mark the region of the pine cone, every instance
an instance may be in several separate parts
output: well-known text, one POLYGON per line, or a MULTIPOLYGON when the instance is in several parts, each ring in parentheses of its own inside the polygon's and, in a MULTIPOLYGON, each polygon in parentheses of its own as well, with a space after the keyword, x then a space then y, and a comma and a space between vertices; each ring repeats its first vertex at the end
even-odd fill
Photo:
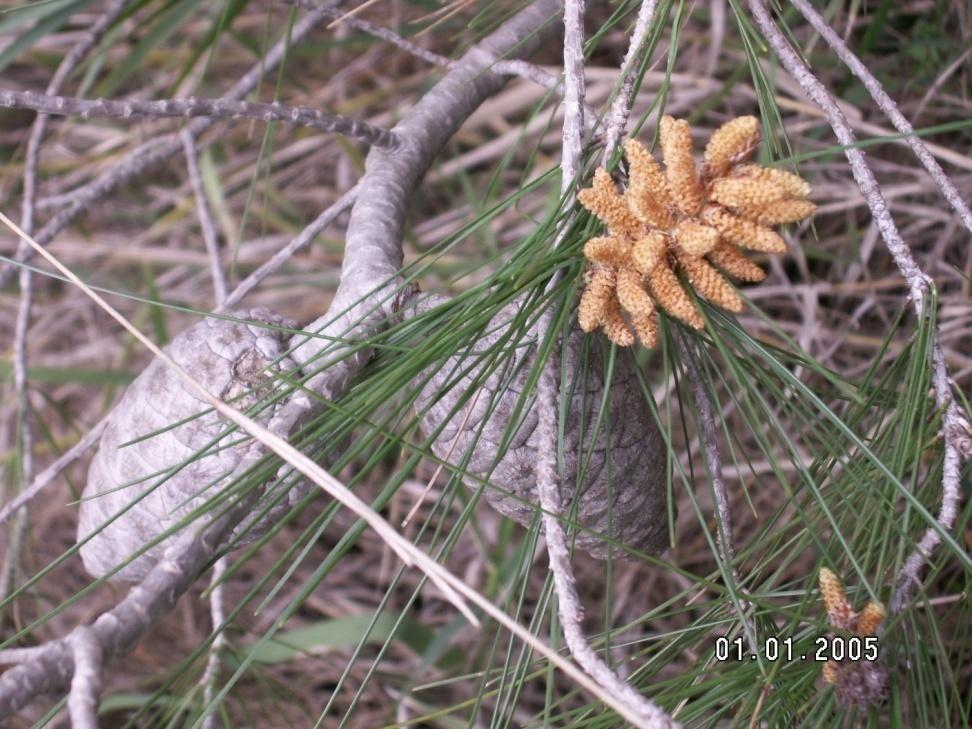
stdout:
MULTIPOLYGON (((586 382, 580 359, 583 336, 575 329, 565 343, 571 400, 567 407, 563 447, 564 461, 561 483, 562 515, 573 514, 579 467, 587 460, 576 509, 576 521, 585 527, 576 534, 576 545, 596 557, 605 558, 608 545, 592 531, 642 551, 657 554, 665 549, 668 541, 665 479, 658 476, 664 472, 665 451, 660 433, 627 357, 617 357, 608 403, 610 411, 598 429, 596 443, 591 443, 603 396, 602 354, 596 342, 588 355, 586 382), (608 464, 605 429, 610 431, 611 452, 608 464)), ((507 431, 534 361, 536 345, 520 346, 508 340, 500 345, 518 308, 514 303, 502 310, 486 329, 487 333, 468 349, 452 357, 441 367, 431 368, 415 381, 420 393, 415 403, 422 431, 428 435, 445 423, 432 445, 433 454, 470 474, 466 485, 476 490, 486 479, 485 497, 494 509, 527 527, 536 515, 537 410, 532 399, 521 407, 519 424, 499 458, 507 431), (479 391, 457 408, 459 400, 485 373, 491 357, 479 362, 484 352, 503 345, 501 364, 490 373, 479 391), (464 458, 470 450, 472 455, 464 465, 464 458)), ((404 312, 407 316, 427 311, 443 298, 430 296, 404 312)))
MULTIPOLYGON (((253 443, 237 433, 220 439, 230 426, 188 387, 171 368, 155 358, 131 384, 111 414, 90 469, 80 508, 78 542, 98 531, 80 550, 86 570, 95 577, 104 575, 169 528, 176 525, 231 482, 253 443), (205 457, 198 457, 200 450, 210 448, 205 457)), ((242 411, 265 402, 275 386, 273 372, 293 370, 294 364, 286 356, 287 334, 273 329, 220 318, 205 318, 174 338, 164 350, 212 393, 242 411)), ((116 581, 140 581, 159 560, 177 535, 171 535, 111 577, 116 581)), ((245 520, 235 531, 239 547, 262 536, 290 504, 284 497, 257 523, 245 520)), ((293 324, 266 309, 231 313, 234 318, 293 328, 293 324)), ((263 407, 251 417, 265 425, 276 410, 272 407, 263 407)), ((257 503, 253 513, 260 513, 267 503, 257 503)), ((288 494, 294 502, 297 488, 288 494)))

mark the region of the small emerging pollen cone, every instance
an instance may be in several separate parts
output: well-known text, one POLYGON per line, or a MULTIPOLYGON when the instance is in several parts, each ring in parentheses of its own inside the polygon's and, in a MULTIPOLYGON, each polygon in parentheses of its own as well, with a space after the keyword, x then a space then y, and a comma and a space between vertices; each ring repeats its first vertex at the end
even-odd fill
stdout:
POLYGON ((886 612, 883 606, 878 603, 873 602, 869 602, 859 615, 857 624, 856 633, 861 636, 867 636, 876 635, 880 626, 886 618, 886 612))
POLYGON ((669 191, 675 204, 684 215, 694 215, 698 213, 702 199, 702 189, 700 184, 692 151, 691 130, 686 120, 676 120, 669 116, 664 116, 660 124, 660 139, 669 191))
POLYGON ((708 259, 722 271, 739 280, 751 282, 759 282, 765 279, 766 275, 765 271, 747 258, 734 246, 720 241, 707 255, 708 259))
POLYGON ((677 277, 667 263, 663 261, 648 275, 648 283, 652 295, 661 308, 669 314, 696 329, 703 329, 704 322, 698 309, 694 303, 683 288, 677 277))
POLYGON ((828 568, 824 567, 820 569, 818 578, 821 592, 825 607, 828 613, 834 612, 840 606, 847 603, 844 588, 840 580, 834 572, 828 568))
POLYGON ((641 275, 630 269, 625 269, 618 272, 616 285, 618 301, 623 309, 632 315, 648 316, 654 314, 654 306, 651 298, 643 287, 641 275))
POLYGON ((699 257, 711 251, 720 241, 720 235, 717 230, 709 226, 689 221, 678 224, 675 230, 674 235, 679 248, 689 255, 699 257))
POLYGON ((614 297, 614 290, 615 286, 614 277, 608 269, 600 268, 595 268, 590 276, 579 305, 578 316, 579 325, 583 331, 590 332, 594 330, 604 322, 606 314, 614 297))
POLYGON ((631 314, 631 323, 637 334, 638 338, 641 342, 642 346, 649 349, 654 348, 658 343, 658 332, 656 315, 654 313, 644 316, 631 314))
POLYGON ((712 135, 705 149, 704 156, 705 172, 710 179, 724 175, 730 167, 746 160, 754 153, 758 146, 760 138, 760 124, 755 116, 744 116, 729 121, 717 129, 712 135))
POLYGON ((838 666, 834 661, 829 660, 823 665, 821 675, 825 682, 832 684, 836 683, 838 676, 838 666))
POLYGON ((694 258, 681 253, 678 257, 680 267, 698 293, 712 303, 724 309, 735 312, 742 311, 742 301, 733 287, 721 274, 702 258, 694 258))
POLYGON ((581 190, 577 195, 577 200, 592 213, 605 222, 611 234, 617 234, 627 230, 636 229, 639 225, 639 221, 629 209, 623 198, 617 191, 614 184, 606 170, 599 168, 594 173, 594 184, 592 188, 581 190))
POLYGON ((754 206, 761 206, 783 200, 786 196, 786 191, 780 186, 766 180, 746 178, 733 178, 716 179, 712 185, 711 198, 722 205, 735 208, 754 206))
POLYGON ((610 236, 590 238, 584 245, 584 256, 592 262, 615 267, 624 266, 629 257, 630 244, 619 238, 610 236))
POLYGON ((667 254, 667 244, 666 237, 661 233, 654 231, 635 242, 632 251, 632 260, 638 272, 644 275, 651 273, 667 254))
POLYGON ((632 210, 643 222, 658 228, 668 228, 675 222, 669 209, 673 204, 668 191, 664 175, 659 165, 641 143, 634 139, 628 139, 624 144, 625 153, 629 164, 629 185, 626 197, 632 210))

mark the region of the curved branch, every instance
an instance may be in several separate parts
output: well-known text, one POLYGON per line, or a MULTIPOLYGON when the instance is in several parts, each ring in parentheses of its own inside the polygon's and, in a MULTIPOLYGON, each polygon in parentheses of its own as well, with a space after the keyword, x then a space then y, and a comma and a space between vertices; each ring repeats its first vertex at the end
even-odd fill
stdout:
POLYGON ((104 99, 90 100, 74 97, 59 96, 0 89, 0 107, 15 109, 30 109, 49 115, 124 119, 182 117, 186 118, 203 117, 213 120, 222 119, 250 119, 268 122, 276 121, 310 127, 360 140, 374 146, 394 150, 398 144, 397 136, 387 130, 353 118, 304 106, 286 106, 277 102, 267 103, 220 99, 199 98, 151 100, 114 100, 104 99))
POLYGON ((309 379, 308 388, 330 399, 336 395, 329 387, 336 385, 339 392, 370 357, 370 352, 362 350, 347 357, 344 346, 333 342, 365 340, 393 314, 393 300, 403 259, 402 242, 405 215, 413 192, 443 146, 480 104, 507 83, 509 77, 493 73, 492 66, 497 57, 532 54, 558 27, 556 21, 561 3, 554 0, 539 0, 523 10, 456 61, 435 87, 422 97, 392 130, 402 141, 395 153, 373 148, 368 155, 349 222, 340 283, 328 313, 305 328, 321 337, 295 336, 291 341, 293 356, 305 372, 322 370, 327 373, 328 386, 318 379, 323 373, 309 379))

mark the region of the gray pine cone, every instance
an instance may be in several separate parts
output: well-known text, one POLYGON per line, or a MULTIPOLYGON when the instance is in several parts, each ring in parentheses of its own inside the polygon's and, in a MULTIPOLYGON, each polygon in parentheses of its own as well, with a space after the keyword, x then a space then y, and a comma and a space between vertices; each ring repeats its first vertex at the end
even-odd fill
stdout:
MULTIPOLYGON (((599 559, 607 555, 607 544, 590 531, 611 536, 616 541, 655 555, 668 547, 664 446, 653 416, 644 399, 628 357, 617 357, 609 398, 610 458, 610 482, 605 427, 600 426, 596 444, 591 442, 603 395, 603 377, 600 338, 595 338, 585 383, 578 361, 583 335, 575 329, 566 343, 568 367, 573 377, 565 433, 563 478, 561 482, 561 500, 564 515, 570 515, 576 493, 580 494, 575 517, 587 530, 578 531, 575 544, 599 559), (576 485, 581 456, 590 454, 581 486, 576 485)), ((533 521, 536 511, 537 411, 532 401, 521 409, 522 419, 504 456, 493 465, 535 357, 535 346, 507 346, 514 354, 501 356, 502 364, 489 375, 480 392, 450 415, 462 395, 481 377, 488 365, 476 359, 500 341, 516 311, 508 306, 492 321, 485 335, 471 350, 449 359, 440 369, 427 371, 416 384, 421 388, 414 407, 422 418, 420 428, 428 435, 447 422, 432 445, 434 454, 458 467, 471 447, 473 452, 465 467, 470 473, 510 492, 521 500, 487 485, 484 496, 494 509, 525 526, 533 521), (474 401, 473 411, 467 416, 467 408, 474 401), (503 395, 492 396, 503 387, 503 395)), ((406 316, 426 311, 443 299, 431 296, 405 311, 406 316)), ((480 483, 470 478, 468 485, 477 489, 480 483)))
MULTIPOLYGON (((177 373, 155 358, 130 386, 112 412, 90 468, 80 508, 78 540, 95 535, 79 549, 86 569, 94 576, 102 576, 192 512, 230 483, 254 443, 235 433, 224 438, 201 459, 196 456, 228 430, 228 424, 181 381, 177 373), (187 464, 168 478, 169 470, 187 464)), ((208 316, 177 336, 165 347, 165 351, 213 394, 245 411, 270 394, 274 385, 273 371, 291 371, 295 364, 285 356, 288 335, 273 329, 208 316)), ((112 576, 115 581, 139 581, 161 559, 167 547, 175 540, 175 533, 112 576)), ((243 534, 240 544, 249 543, 265 533, 296 495, 292 489, 289 500, 284 498, 258 523, 242 522, 235 534, 243 534)), ((295 325, 264 308, 230 313, 233 318, 290 327, 295 325)), ((265 425, 276 408, 265 407, 251 416, 265 425)), ((257 504, 253 513, 259 513, 263 505, 257 504)))

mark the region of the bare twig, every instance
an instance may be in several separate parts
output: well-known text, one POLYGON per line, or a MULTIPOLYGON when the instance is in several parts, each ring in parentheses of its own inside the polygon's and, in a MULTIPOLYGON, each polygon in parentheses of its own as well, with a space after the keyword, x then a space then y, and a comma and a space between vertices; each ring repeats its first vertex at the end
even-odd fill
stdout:
POLYGON ((209 259, 216 305, 221 306, 226 299, 228 290, 227 283, 220 256, 218 236, 215 224, 211 215, 199 169, 195 139, 192 135, 184 131, 181 135, 183 143, 187 165, 187 172, 196 202, 197 212, 206 250, 209 259))
MULTIPOLYGON (((210 581, 211 590, 210 597, 210 610, 212 627, 215 634, 209 649, 209 653, 205 670, 201 680, 203 688, 203 707, 209 707, 215 695, 215 688, 219 673, 220 653, 226 642, 226 638, 222 628, 225 619, 224 586, 222 580, 227 568, 227 557, 223 556, 218 559, 214 565, 210 581)), ((202 729, 218 729, 218 716, 215 710, 211 710, 205 717, 202 724, 202 729)))
POLYGON ((621 68, 620 86, 614 99, 606 120, 605 141, 602 164, 606 164, 613 154, 624 132, 630 110, 635 96, 634 83, 644 50, 649 30, 656 10, 657 0, 643 0, 638 15, 621 68))
MULTIPOLYGON (((124 156, 119 162, 90 182, 71 193, 70 202, 32 237, 41 245, 46 245, 60 232, 91 206, 126 182, 166 162, 179 153, 182 143, 179 133, 173 133, 146 142, 124 156)), ((308 14, 293 26, 289 34, 285 34, 249 71, 240 78, 221 99, 228 101, 241 99, 253 90, 266 73, 270 73, 284 58, 288 49, 298 42, 326 18, 320 10, 308 14)), ((184 129, 197 138, 215 124, 218 120, 205 117, 194 119, 184 129)), ((17 266, 6 262, 0 269, 0 288, 7 284, 17 266)), ((16 256, 16 262, 25 262, 33 256, 33 249, 29 248, 16 256)), ((331 1, 326 7, 333 7, 338 1, 331 1)))
POLYGON ((72 633, 70 640, 74 669, 68 701, 68 708, 72 729, 98 729, 98 699, 102 686, 102 666, 103 648, 93 629, 83 626, 72 633))
POLYGON ((304 106, 287 106, 277 103, 248 102, 222 98, 211 99, 191 97, 187 99, 139 100, 89 100, 73 97, 44 95, 31 92, 0 89, 0 107, 30 109, 50 115, 124 119, 180 117, 188 118, 203 117, 215 120, 238 119, 250 119, 268 122, 283 122, 333 132, 393 151, 400 142, 395 135, 387 130, 357 119, 304 106))
MULTIPOLYGON (((426 62, 445 68, 452 68, 456 61, 423 48, 392 31, 338 10, 327 10, 329 17, 337 18, 340 23, 357 29, 391 44, 426 62)), ((559 79, 538 66, 521 59, 508 59, 496 58, 489 69, 494 73, 519 77, 551 90, 557 90, 561 84, 559 79)), ((286 0, 291 4, 302 8, 311 9, 316 8, 317 4, 311 0, 286 0)))
MULTIPOLYGON (((861 149, 855 146, 855 136, 837 102, 824 85, 806 66, 775 23, 763 0, 749 0, 749 5, 757 24, 784 67, 825 115, 844 150, 854 176, 872 214, 875 225, 908 285, 913 306, 919 318, 924 314, 926 296, 932 283, 914 259, 908 246, 903 240, 891 215, 886 201, 861 149)), ((914 550, 900 570, 889 606, 891 614, 897 613, 905 606, 918 585, 921 568, 941 540, 941 534, 949 531, 954 524, 960 495, 959 483, 961 460, 960 452, 956 444, 964 422, 952 397, 950 380, 936 331, 932 345, 932 381, 936 405, 942 414, 944 449, 941 505, 934 524, 928 527, 914 550)))
POLYGON ((905 140, 963 222, 967 229, 972 233, 972 212, 945 172, 920 138, 914 134, 915 130, 909 120, 904 116, 878 80, 844 42, 807 0, 793 0, 793 4, 828 44, 842 61, 862 83, 876 103, 900 133, 906 135, 905 140))
POLYGON ((709 395, 684 336, 680 333, 675 336, 685 366, 699 418, 700 436, 708 470, 711 479, 717 516, 717 541, 720 557, 735 581, 739 583, 739 576, 733 564, 734 555, 732 520, 723 473, 714 416, 709 395))
MULTIPOLYGON (((448 68, 454 65, 454 61, 446 57, 423 48, 392 31, 376 25, 340 10, 322 10, 328 17, 336 18, 340 24, 360 30, 368 34, 385 41, 430 64, 448 68)), ((288 3, 301 8, 311 10, 318 10, 318 4, 312 0, 287 0, 288 3)))
MULTIPOLYGON (((32 272, 24 267, 19 274, 20 300, 15 326, 13 363, 15 392, 20 422, 20 446, 22 454, 19 492, 12 502, 0 510, 0 526, 13 515, 19 513, 18 521, 8 532, 6 553, 0 575, 0 601, 7 594, 15 567, 19 560, 22 535, 26 526, 26 512, 19 511, 40 489, 25 486, 33 479, 33 433, 27 385, 27 341, 32 303, 32 272)), ((46 89, 47 94, 57 94, 71 73, 99 41, 105 32, 119 17, 127 5, 128 0, 113 0, 59 64, 46 89)), ((21 226, 26 233, 32 234, 34 230, 40 150, 45 136, 49 117, 45 114, 38 114, 31 129, 25 155, 21 212, 21 226)), ((28 241, 20 240, 18 247, 18 254, 29 250, 28 241)))
MULTIPOLYGON (((678 727, 666 713, 615 673, 591 647, 581 625, 583 610, 577 591, 566 534, 559 520, 562 513, 558 459, 558 387, 554 364, 559 349, 555 346, 540 372, 537 390, 538 434, 537 491, 542 512, 541 516, 551 571, 553 575, 562 632, 571 654, 584 671, 626 706, 628 712, 638 717, 637 727, 678 727)), ((564 121, 561 179, 562 196, 571 204, 580 166, 582 151, 584 82, 583 42, 584 0, 568 0, 565 4, 564 64, 565 68, 564 121)), ((538 325, 538 341, 543 342, 551 333, 551 313, 545 310, 538 325)), ((562 240, 562 235, 554 243, 555 248, 562 240)))
POLYGON ((301 231, 297 236, 244 279, 225 298, 218 310, 224 310, 235 306, 251 291, 288 261, 291 257, 304 248, 354 202, 358 193, 358 186, 350 189, 301 231))
POLYGON ((583 142, 584 122, 584 102, 586 91, 584 73, 584 0, 569 0, 565 3, 564 18, 565 25, 564 44, 564 110, 563 143, 561 167, 562 176, 561 185, 562 192, 573 189, 580 171, 583 142))

